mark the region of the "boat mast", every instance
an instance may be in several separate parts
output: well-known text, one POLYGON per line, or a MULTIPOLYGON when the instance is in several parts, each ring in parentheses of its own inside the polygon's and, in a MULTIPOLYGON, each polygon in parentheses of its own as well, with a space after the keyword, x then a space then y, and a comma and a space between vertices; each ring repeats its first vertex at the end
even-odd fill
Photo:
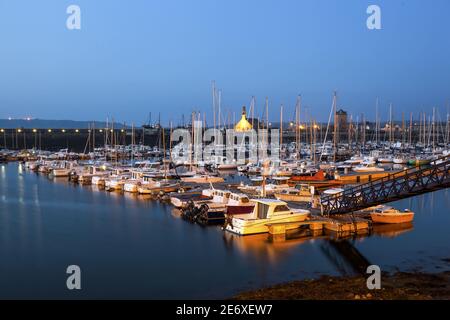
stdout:
POLYGON ((321 161, 325 148, 326 142, 327 137, 331 122, 331 118, 333 113, 334 103, 334 98, 333 96, 333 101, 332 106, 330 110, 329 117, 325 133, 323 141, 322 148, 320 156, 319 161, 321 161))
POLYGON ((402 112, 402 147, 401 145, 402 151, 404 146, 404 145, 406 141, 405 138, 405 123, 404 112, 402 112))
POLYGON ((435 107, 433 107, 432 124, 432 142, 433 152, 435 152, 435 145, 436 129, 435 120, 436 122, 435 115, 435 107))
POLYGON ((221 130, 221 90, 219 90, 218 95, 218 129, 221 130))
POLYGON ((352 115, 350 115, 349 123, 348 128, 347 138, 350 151, 352 148, 351 139, 352 123, 352 115))
POLYGON ((393 130, 392 113, 392 103, 390 103, 390 108, 389 121, 390 125, 388 126, 390 126, 389 137, 390 146, 392 146, 393 138, 393 130))
POLYGON ((92 124, 92 134, 93 132, 92 140, 93 138, 92 146, 94 154, 94 159, 95 157, 95 120, 92 124))
POLYGON ((135 136, 134 121, 132 124, 132 129, 131 146, 131 160, 133 164, 134 161, 134 148, 135 140, 135 136))
POLYGON ((313 151, 313 163, 316 164, 316 137, 317 133, 316 130, 318 126, 317 125, 315 120, 313 121, 314 125, 314 129, 313 132, 314 136, 313 151))
POLYGON ((375 141, 377 146, 378 146, 379 140, 379 122, 378 105, 379 101, 377 96, 376 101, 376 107, 375 124, 375 141))
POLYGON ((163 154, 164 173, 164 179, 167 180, 167 164, 165 160, 166 160, 166 156, 165 139, 165 134, 163 126, 161 129, 162 132, 163 154))
POLYGON ((363 150, 365 149, 366 137, 366 120, 364 114, 362 114, 362 124, 363 128, 362 135, 362 144, 363 150))
POLYGON ((265 101, 266 117, 266 127, 267 131, 266 132, 266 146, 264 147, 268 148, 269 144, 269 117, 268 113, 269 107, 269 101, 267 96, 265 101))
POLYGON ((192 136, 191 141, 191 146, 189 150, 189 161, 190 171, 192 171, 192 161, 194 149, 195 140, 194 142, 195 136, 195 132, 194 134, 195 127, 194 129, 195 116, 195 112, 192 112, 191 117, 191 132, 192 136))
POLYGON ((280 145, 279 149, 280 147, 279 153, 280 151, 280 159, 282 158, 282 154, 283 136, 283 104, 281 104, 280 109, 280 145))
POLYGON ((445 144, 447 145, 449 143, 450 137, 450 117, 448 111, 447 112, 447 122, 446 127, 447 127, 445 138, 445 144))
POLYGON ((213 116, 213 127, 215 133, 216 125, 216 94, 215 81, 212 81, 212 98, 213 116))
POLYGON ((301 143, 300 130, 299 125, 300 127, 300 121, 301 95, 298 95, 297 97, 296 108, 296 121, 295 126, 296 142, 297 160, 301 159, 300 158, 301 152, 301 143))
POLYGON ((412 143, 412 127, 413 129, 412 124, 412 112, 410 112, 410 117, 409 132, 409 147, 411 147, 412 143))
POLYGON ((333 104, 334 122, 334 134, 333 145, 334 145, 333 149, 334 149, 333 155, 333 159, 334 163, 336 161, 337 143, 337 118, 336 105, 336 101, 337 95, 335 90, 333 97, 333 104))

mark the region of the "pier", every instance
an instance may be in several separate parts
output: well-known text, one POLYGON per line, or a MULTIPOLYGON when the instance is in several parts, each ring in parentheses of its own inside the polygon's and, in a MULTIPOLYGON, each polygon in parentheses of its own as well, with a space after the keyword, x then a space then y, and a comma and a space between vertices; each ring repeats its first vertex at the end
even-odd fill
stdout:
POLYGON ((421 165, 378 179, 353 187, 347 189, 343 192, 335 195, 326 196, 321 199, 322 210, 323 214, 328 215, 342 214, 356 211, 373 206, 398 200, 433 191, 450 187, 450 156, 445 156, 431 162, 430 165, 421 165))
POLYGON ((298 230, 302 228, 305 228, 311 231, 316 236, 326 232, 330 232, 337 237, 344 237, 353 234, 361 234, 368 233, 371 227, 371 222, 367 219, 356 217, 350 217, 346 216, 331 218, 320 216, 312 216, 311 219, 300 222, 276 223, 270 223, 266 225, 269 227, 269 234, 278 236, 285 235, 290 231, 298 230))

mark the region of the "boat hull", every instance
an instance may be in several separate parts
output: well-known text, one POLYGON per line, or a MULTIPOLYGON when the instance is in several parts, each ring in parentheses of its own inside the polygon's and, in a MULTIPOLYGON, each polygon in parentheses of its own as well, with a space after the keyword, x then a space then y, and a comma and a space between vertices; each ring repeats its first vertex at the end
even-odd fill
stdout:
POLYGON ((373 222, 375 223, 388 224, 394 224, 407 223, 412 221, 414 217, 414 213, 413 212, 409 212, 407 213, 403 213, 391 215, 382 214, 378 213, 371 213, 371 217, 373 222))
POLYGON ((241 235, 248 235, 264 233, 269 233, 269 224, 280 223, 284 223, 301 222, 306 220, 310 213, 306 214, 295 214, 278 218, 280 219, 262 219, 248 220, 244 220, 237 218, 232 219, 231 223, 227 224, 226 230, 233 233, 241 235))

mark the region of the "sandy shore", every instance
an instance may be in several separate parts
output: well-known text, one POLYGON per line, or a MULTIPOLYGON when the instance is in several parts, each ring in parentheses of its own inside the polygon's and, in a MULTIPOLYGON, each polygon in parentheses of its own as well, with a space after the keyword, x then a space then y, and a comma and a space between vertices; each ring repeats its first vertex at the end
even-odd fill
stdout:
POLYGON ((381 289, 377 290, 369 290, 366 286, 366 278, 362 276, 346 277, 337 277, 323 276, 318 279, 311 280, 295 281, 253 291, 245 292, 237 295, 232 299, 245 300, 258 300, 265 299, 288 300, 296 299, 317 300, 401 300, 418 299, 422 300, 439 299, 450 299, 450 271, 430 274, 428 273, 412 273, 400 272, 393 274, 383 274, 381 281, 381 289))

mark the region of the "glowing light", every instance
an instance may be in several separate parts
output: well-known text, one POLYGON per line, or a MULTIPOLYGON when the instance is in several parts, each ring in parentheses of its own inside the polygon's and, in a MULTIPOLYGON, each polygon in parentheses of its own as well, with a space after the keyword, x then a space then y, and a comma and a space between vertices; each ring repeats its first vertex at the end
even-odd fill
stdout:
POLYGON ((63 134, 65 131, 65 129, 62 129, 63 134))
POLYGON ((111 129, 110 132, 113 132, 113 129, 111 129))
POLYGON ((35 129, 33 129, 33 132, 36 133, 38 131, 35 129))
POLYGON ((101 130, 100 128, 99 132, 103 132, 102 128, 101 130))
POLYGON ((124 132, 124 129, 121 129, 121 132, 124 132))
POLYGON ((4 130, 4 129, 2 129, 0 130, 3 134, 4 130))
POLYGON ((17 129, 18 132, 20 133, 22 130, 21 129, 17 129))
POLYGON ((293 126, 293 122, 290 122, 290 126, 293 126))
POLYGON ((48 132, 52 132, 52 130, 50 129, 48 129, 48 132))
POLYGON ((74 131, 78 133, 80 131, 77 129, 74 131))
POLYGON ((246 117, 246 114, 245 105, 242 110, 242 114, 241 119, 234 127, 237 132, 244 132, 248 131, 252 129, 252 126, 248 121, 246 117))

